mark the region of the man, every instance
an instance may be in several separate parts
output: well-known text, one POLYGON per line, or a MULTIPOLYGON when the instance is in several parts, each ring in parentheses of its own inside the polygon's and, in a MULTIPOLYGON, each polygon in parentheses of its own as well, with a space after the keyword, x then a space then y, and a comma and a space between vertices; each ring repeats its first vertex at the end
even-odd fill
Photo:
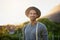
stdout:
POLYGON ((29 23, 26 25, 25 26, 23 30, 24 32, 24 40, 48 40, 48 35, 47 30, 45 25, 41 23, 36 21, 36 19, 40 17, 41 15, 41 13, 39 9, 35 7, 29 7, 25 12, 26 16, 30 19, 30 23, 29 23))

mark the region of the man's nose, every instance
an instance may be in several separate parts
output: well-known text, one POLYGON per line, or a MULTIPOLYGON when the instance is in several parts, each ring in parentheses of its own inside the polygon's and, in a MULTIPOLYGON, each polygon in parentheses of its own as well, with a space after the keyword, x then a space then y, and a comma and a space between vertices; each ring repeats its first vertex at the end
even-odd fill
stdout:
POLYGON ((31 16, 34 16, 34 14, 31 14, 31 16))

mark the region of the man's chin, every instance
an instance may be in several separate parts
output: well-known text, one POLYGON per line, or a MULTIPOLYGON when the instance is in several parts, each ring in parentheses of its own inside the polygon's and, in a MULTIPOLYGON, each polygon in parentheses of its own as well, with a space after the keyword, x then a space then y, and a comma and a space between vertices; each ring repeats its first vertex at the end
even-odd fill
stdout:
POLYGON ((30 19, 31 21, 35 21, 37 19, 30 19))

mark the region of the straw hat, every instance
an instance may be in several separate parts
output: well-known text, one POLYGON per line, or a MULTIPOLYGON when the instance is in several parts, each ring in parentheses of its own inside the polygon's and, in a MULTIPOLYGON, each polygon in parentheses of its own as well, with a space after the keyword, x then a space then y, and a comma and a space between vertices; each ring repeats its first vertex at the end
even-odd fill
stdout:
POLYGON ((34 7, 30 7, 26 9, 25 14, 28 18, 28 15, 30 11, 31 10, 35 10, 37 13, 38 17, 37 17, 38 19, 41 15, 41 12, 38 8, 34 7))

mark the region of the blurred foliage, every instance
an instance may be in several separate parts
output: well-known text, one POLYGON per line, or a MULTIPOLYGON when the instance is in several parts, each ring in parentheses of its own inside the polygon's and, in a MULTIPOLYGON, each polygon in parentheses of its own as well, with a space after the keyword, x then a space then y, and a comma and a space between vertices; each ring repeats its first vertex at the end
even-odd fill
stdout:
MULTIPOLYGON (((4 26, 0 27, 0 39, 3 40, 22 40, 22 29, 28 22, 29 24, 28 20, 27 22, 25 22, 19 25, 14 26, 14 28, 12 25, 12 29, 15 30, 13 32, 15 33, 11 34, 9 33, 11 29, 10 30, 11 25, 6 26, 8 27, 4 26)), ((48 32, 48 34, 49 40, 52 40, 52 35, 56 36, 55 38, 54 36, 55 40, 59 39, 58 38, 58 34, 60 37, 60 23, 56 23, 46 18, 43 18, 36 20, 46 25, 48 32)))

